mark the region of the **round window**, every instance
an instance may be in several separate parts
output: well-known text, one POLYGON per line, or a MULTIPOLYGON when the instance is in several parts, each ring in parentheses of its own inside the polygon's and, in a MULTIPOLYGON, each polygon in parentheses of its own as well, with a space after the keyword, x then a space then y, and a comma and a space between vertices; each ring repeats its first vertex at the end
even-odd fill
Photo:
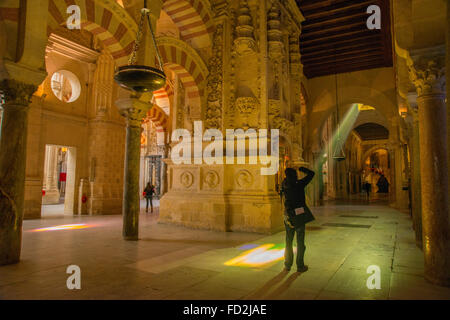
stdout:
POLYGON ((51 88, 56 97, 61 101, 69 103, 77 100, 80 95, 81 87, 80 83, 76 75, 69 71, 65 70, 61 70, 54 73, 51 78, 51 88))

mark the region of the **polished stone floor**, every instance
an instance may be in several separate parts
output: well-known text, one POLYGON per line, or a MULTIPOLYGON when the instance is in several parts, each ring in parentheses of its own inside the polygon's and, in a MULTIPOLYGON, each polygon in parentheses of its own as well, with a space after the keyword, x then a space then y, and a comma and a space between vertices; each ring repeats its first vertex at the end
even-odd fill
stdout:
POLYGON ((0 267, 0 299, 450 299, 450 289, 431 285, 423 279, 423 257, 421 251, 416 248, 409 215, 397 211, 377 202, 367 203, 355 201, 350 204, 331 203, 313 210, 317 220, 307 225, 305 261, 311 269, 305 273, 282 272, 284 232, 268 236, 248 233, 224 233, 189 229, 157 223, 157 210, 152 214, 142 211, 140 219, 140 241, 132 242, 122 240, 121 233, 122 220, 120 216, 68 217, 63 215, 37 220, 24 221, 22 261, 18 264, 0 267), (78 265, 81 270, 81 290, 67 290, 66 281, 69 276, 66 272, 68 265, 78 265), (366 282, 369 276, 366 269, 373 264, 380 268, 381 289, 368 289, 366 282), (36 230, 41 228, 78 223, 78 229, 36 230))

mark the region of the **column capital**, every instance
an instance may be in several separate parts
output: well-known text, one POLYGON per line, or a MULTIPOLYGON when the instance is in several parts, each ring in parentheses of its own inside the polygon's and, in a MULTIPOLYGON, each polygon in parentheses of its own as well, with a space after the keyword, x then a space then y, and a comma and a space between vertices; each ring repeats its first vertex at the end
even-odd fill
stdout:
POLYGON ((32 94, 37 90, 37 85, 26 83, 12 79, 5 79, 0 82, 0 90, 4 93, 6 103, 5 104, 6 106, 11 105, 19 105, 28 106, 31 101, 32 94))
POLYGON ((444 94, 445 90, 445 51, 440 46, 425 50, 416 50, 411 52, 411 59, 412 61, 409 65, 409 72, 410 78, 416 88, 418 96, 433 94, 444 94))
POLYGON ((152 105, 150 103, 144 102, 136 98, 127 98, 123 99, 116 100, 116 105, 118 108, 121 115, 127 119, 127 126, 133 126, 140 127, 142 121, 145 117, 150 109, 152 105))

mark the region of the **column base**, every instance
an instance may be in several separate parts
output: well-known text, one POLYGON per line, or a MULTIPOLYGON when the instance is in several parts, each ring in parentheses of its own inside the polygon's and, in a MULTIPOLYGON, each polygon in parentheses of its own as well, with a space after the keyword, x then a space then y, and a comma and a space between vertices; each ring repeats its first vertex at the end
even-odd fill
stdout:
POLYGON ((42 203, 43 205, 52 204, 59 204, 60 198, 60 194, 58 190, 56 189, 52 190, 45 190, 45 194, 42 198, 42 203))
POLYGON ((450 287, 450 277, 440 277, 435 275, 425 274, 424 276, 426 280, 435 285, 437 285, 445 287, 450 287))
POLYGON ((123 236, 123 239, 127 241, 137 241, 139 240, 138 236, 123 236))
POLYGON ((421 250, 423 250, 423 245, 422 241, 420 241, 416 240, 416 246, 421 250))

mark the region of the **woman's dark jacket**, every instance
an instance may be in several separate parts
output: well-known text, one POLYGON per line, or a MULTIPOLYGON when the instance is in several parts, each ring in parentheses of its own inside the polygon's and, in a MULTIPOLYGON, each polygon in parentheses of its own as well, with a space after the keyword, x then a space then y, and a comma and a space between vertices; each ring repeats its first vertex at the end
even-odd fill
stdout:
POLYGON ((306 173, 306 177, 298 180, 293 183, 288 183, 286 178, 283 182, 281 189, 281 195, 284 195, 285 214, 287 215, 289 220, 294 227, 298 227, 309 222, 314 220, 314 216, 313 216, 311 211, 306 204, 305 188, 311 181, 315 175, 314 171, 302 167, 298 170, 306 173), (295 209, 303 207, 305 212, 305 214, 295 215, 295 209))
POLYGON ((152 186, 146 186, 146 188, 144 190, 145 194, 145 198, 152 198, 152 197, 155 192, 154 187, 152 186))

